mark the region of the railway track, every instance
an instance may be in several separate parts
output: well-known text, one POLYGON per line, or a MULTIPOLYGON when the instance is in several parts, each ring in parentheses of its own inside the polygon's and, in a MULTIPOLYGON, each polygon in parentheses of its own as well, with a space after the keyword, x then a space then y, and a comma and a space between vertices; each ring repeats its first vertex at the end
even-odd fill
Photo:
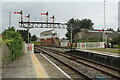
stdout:
MULTIPOLYGON (((39 48, 35 49, 36 52, 40 52, 43 55, 44 54, 45 56, 49 57, 50 60, 52 60, 55 64, 59 65, 60 68, 63 69, 66 73, 71 76, 70 80, 78 79, 77 80, 93 80, 93 78, 88 76, 86 74, 82 73, 80 71, 72 67, 63 61, 59 60, 59 59, 40 49, 38 49, 39 48), (51 58, 52 58, 52 59, 51 58)), ((68 79, 67 80, 68 80, 68 79)))
MULTIPOLYGON (((95 70, 96 70, 104 74, 104 75, 100 76, 94 75, 95 76, 91 75, 93 76, 88 76, 91 74, 87 74, 83 72, 85 71, 81 72, 78 68, 74 67, 74 69, 72 65, 71 66, 65 63, 66 65, 72 68, 82 74, 86 76, 91 79, 98 79, 99 80, 99 79, 108 77, 112 79, 119 80, 120 79, 119 75, 120 75, 118 72, 120 72, 112 68, 107 68, 109 67, 105 68, 107 67, 99 64, 97 64, 92 62, 78 57, 68 54, 65 54, 64 52, 64 54, 55 50, 43 47, 40 48, 36 47, 34 48, 37 50, 42 50, 43 51, 49 55, 50 56, 60 61, 62 61, 54 56, 57 55, 58 55, 68 59, 74 61, 78 63, 86 66, 94 69, 95 70), (51 52, 53 53, 49 54, 47 53, 51 52), (107 76, 104 76, 105 74, 107 76), (48 52, 45 51, 50 51, 48 52), (52 54, 55 53, 57 54, 52 54)), ((64 63, 63 60, 62 63, 64 63)))

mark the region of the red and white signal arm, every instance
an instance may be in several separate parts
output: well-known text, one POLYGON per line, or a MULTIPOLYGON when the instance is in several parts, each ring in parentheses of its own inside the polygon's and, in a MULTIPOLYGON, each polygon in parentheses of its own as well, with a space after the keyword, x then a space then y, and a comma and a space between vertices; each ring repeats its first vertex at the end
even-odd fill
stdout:
POLYGON ((21 14, 21 12, 14 12, 14 14, 21 14))
POLYGON ((105 30, 97 30, 101 32, 105 30))

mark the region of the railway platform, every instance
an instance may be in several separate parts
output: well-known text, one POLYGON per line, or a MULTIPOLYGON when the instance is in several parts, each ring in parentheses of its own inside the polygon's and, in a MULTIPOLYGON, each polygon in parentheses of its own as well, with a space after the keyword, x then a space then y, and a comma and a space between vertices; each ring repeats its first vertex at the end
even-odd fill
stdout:
POLYGON ((88 50, 85 50, 77 49, 75 50, 87 52, 94 53, 102 55, 110 56, 115 57, 120 57, 120 54, 119 53, 115 53, 102 51, 88 50))
POLYGON ((14 61, 6 66, 5 65, 2 69, 2 79, 4 80, 8 79, 7 80, 11 79, 9 80, 15 79, 13 80, 17 79, 21 78, 20 79, 26 78, 24 79, 28 78, 32 79, 30 78, 34 79, 33 78, 36 80, 39 78, 48 78, 48 76, 46 72, 36 57, 33 53, 25 53, 23 56, 18 59, 19 60, 14 61))
POLYGON ((65 80, 72 77, 70 77, 70 76, 61 69, 53 62, 43 55, 39 53, 25 53, 23 56, 18 59, 19 60, 14 61, 6 66, 5 65, 2 69, 2 80, 14 80, 18 79, 19 80, 19 79, 28 80, 42 80, 57 79, 65 79, 65 80))
POLYGON ((120 54, 118 53, 114 53, 101 51, 87 50, 83 50, 77 49, 75 53, 78 55, 90 60, 98 62, 98 63, 113 67, 117 69, 120 69, 120 62, 119 64, 120 58, 120 54))
MULTIPOLYGON (((47 80, 52 79, 63 79, 67 80, 71 79, 71 75, 74 78, 79 79, 80 77, 82 78, 83 76, 77 73, 70 68, 70 69, 64 65, 60 62, 57 61, 57 59, 55 59, 43 52, 39 51, 39 49, 35 48, 35 50, 38 50, 38 53, 26 53, 21 57, 19 59, 4 67, 3 66, 2 72, 2 76, 3 80, 15 80, 17 78, 23 78, 21 79, 25 78, 25 80, 34 80, 32 79, 36 80, 47 79, 47 80)), ((90 58, 90 59, 94 58, 92 59, 98 59, 95 61, 102 59, 103 59, 106 61, 107 60, 109 59, 109 56, 108 58, 105 57, 107 56, 105 56, 99 56, 95 54, 89 52, 88 54, 87 52, 83 54, 87 55, 89 54, 88 58, 90 58), (93 57, 91 58, 91 54, 93 57), (106 60, 105 59, 103 58, 107 58, 106 59, 106 60)), ((49 52, 51 54, 55 57, 55 56, 61 60, 63 59, 67 64, 67 65, 72 66, 76 69, 77 71, 78 67, 76 65, 78 66, 78 64, 78 63, 76 64, 73 66, 73 63, 71 65, 72 60, 71 62, 70 60, 70 63, 67 63, 69 60, 65 58, 59 56, 49 52)), ((93 78, 96 73, 96 72, 92 73, 90 73, 91 69, 90 69, 87 71, 93 78)), ((83 70, 84 73, 84 70, 87 70, 82 68, 84 68, 81 64, 81 66, 80 70, 83 70)), ((111 61, 111 58, 113 62, 116 61, 116 57, 115 59, 110 57, 110 58, 111 61)), ((112 65, 114 67, 118 66, 116 64, 112 65)), ((98 71, 97 73, 98 73, 97 75, 101 74, 98 71)), ((63 50, 65 51, 69 50, 68 48, 67 50, 63 50)), ((103 75, 103 74, 100 75, 104 76, 103 75)), ((63 49, 58 49, 61 50, 63 49)), ((108 63, 110 62, 106 62, 108 63)), ((79 66, 80 67, 80 64, 79 66)))

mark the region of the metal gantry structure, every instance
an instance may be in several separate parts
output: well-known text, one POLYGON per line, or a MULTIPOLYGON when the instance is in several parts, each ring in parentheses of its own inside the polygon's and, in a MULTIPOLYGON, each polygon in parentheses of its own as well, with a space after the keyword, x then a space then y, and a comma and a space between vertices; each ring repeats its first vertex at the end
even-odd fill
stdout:
MULTIPOLYGON (((23 14, 22 9, 20 13, 21 15, 21 22, 19 22, 19 27, 22 28, 30 29, 31 28, 61 28, 66 29, 67 28, 67 24, 65 23, 60 23, 50 22, 49 23, 47 19, 47 22, 34 22, 30 21, 30 15, 29 13, 28 21, 26 22, 23 21, 23 14)), ((47 17, 48 18, 48 14, 47 17)), ((47 13, 48 13, 48 12, 47 11, 47 13)))
POLYGON ((29 22, 19 22, 19 27, 22 28, 26 28, 28 31, 28 44, 30 42, 29 37, 29 30, 33 28, 57 28, 66 29, 67 27, 67 25, 66 24, 56 23, 42 22, 31 22, 27 21, 29 22))
MULTIPOLYGON (((28 44, 30 40, 29 39, 29 30, 33 28, 50 28, 63 29, 67 29, 67 24, 66 23, 62 23, 48 22, 49 21, 45 22, 34 22, 30 21, 30 15, 27 22, 24 22, 23 19, 22 14, 23 16, 23 12, 21 10, 21 21, 19 23, 19 27, 22 28, 26 28, 28 31, 28 44)), ((71 51, 72 49, 72 24, 71 27, 71 35, 70 33, 71 39, 71 51)))
POLYGON ((19 22, 19 27, 22 28, 57 28, 66 29, 67 28, 67 24, 58 23, 44 22, 19 22))

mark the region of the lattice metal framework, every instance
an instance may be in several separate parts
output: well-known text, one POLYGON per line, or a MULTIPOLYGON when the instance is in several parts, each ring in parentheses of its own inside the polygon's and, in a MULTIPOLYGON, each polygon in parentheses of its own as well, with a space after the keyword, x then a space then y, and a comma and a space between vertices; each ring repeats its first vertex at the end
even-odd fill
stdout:
POLYGON ((45 22, 19 22, 19 27, 22 28, 61 28, 66 29, 67 27, 68 26, 64 23, 65 24, 59 23, 53 23, 47 22, 49 23, 45 22))

